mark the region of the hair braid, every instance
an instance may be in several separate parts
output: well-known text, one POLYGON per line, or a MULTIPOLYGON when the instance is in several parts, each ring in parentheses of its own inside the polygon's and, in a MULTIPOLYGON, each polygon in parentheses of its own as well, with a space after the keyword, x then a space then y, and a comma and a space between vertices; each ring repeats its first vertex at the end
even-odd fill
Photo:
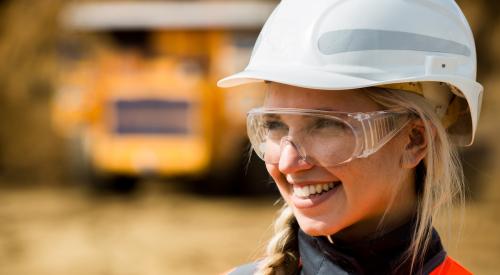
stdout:
POLYGON ((261 275, 279 275, 292 274, 296 273, 299 264, 298 245, 297 239, 298 225, 291 208, 285 204, 283 207, 279 216, 275 221, 274 226, 274 235, 269 242, 266 251, 266 256, 261 262, 257 271, 256 274, 261 275))

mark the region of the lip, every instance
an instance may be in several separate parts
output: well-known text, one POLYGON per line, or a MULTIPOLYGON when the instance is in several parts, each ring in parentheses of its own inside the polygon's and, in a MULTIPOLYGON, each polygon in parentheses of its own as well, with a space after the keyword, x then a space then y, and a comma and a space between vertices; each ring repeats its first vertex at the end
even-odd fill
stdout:
MULTIPOLYGON (((304 199, 299 197, 294 194, 292 189, 292 191, 291 200, 295 207, 299 209, 304 209, 316 207, 331 197, 336 193, 338 192, 338 190, 342 184, 340 181, 335 187, 327 192, 323 193, 319 195, 304 199)), ((301 186, 301 187, 307 185, 305 184, 302 185, 298 185, 301 186)))

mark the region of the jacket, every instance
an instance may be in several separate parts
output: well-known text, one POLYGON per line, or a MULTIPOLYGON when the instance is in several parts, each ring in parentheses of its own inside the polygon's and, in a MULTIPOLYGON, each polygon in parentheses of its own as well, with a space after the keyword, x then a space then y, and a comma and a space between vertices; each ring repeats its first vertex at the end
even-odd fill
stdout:
MULTIPOLYGON (((405 275, 409 274, 438 275, 465 275, 472 274, 446 254, 437 231, 433 228, 431 241, 426 253, 411 269, 411 260, 403 258, 410 244, 414 226, 412 221, 382 236, 358 242, 345 242, 334 239, 333 244, 325 237, 311 237, 299 229, 298 236, 298 245, 300 260, 298 275, 312 275, 383 274, 405 275)), ((257 269, 259 262, 254 262, 236 268, 228 274, 233 275, 246 275, 253 274, 257 269)))

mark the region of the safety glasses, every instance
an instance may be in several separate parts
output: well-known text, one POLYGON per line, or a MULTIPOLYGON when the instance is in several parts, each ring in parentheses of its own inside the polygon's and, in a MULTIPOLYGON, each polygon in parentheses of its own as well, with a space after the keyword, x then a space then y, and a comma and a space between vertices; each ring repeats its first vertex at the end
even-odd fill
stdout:
POLYGON ((286 146, 293 146, 303 160, 309 163, 325 167, 331 167, 346 163, 356 158, 365 158, 377 151, 389 141, 410 121, 411 112, 404 110, 388 110, 365 113, 352 113, 290 108, 256 108, 247 113, 247 127, 248 135, 254 150, 259 157, 267 163, 272 164, 278 164, 283 150, 286 146))

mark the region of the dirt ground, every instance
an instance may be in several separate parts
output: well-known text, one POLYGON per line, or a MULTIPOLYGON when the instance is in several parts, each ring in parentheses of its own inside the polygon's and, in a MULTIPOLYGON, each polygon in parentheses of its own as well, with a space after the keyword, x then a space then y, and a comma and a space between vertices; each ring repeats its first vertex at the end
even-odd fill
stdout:
POLYGON ((269 227, 277 206, 273 206, 274 198, 260 199, 247 199, 204 197, 170 187, 164 183, 147 183, 134 195, 104 195, 96 196, 79 188, 50 188, 0 189, 0 274, 37 274, 41 275, 68 274, 81 275, 96 274, 216 274, 258 256, 258 249, 270 232, 269 227))
MULTIPOLYGON (((175 184, 151 182, 143 184, 135 194, 126 196, 110 195, 94 195, 78 187, 36 188, 0 188, 0 275, 27 274, 52 275, 61 274, 86 275, 91 274, 118 275, 147 274, 217 274, 234 266, 256 258, 260 255, 265 241, 271 234, 270 224, 279 206, 273 206, 275 198, 249 198, 205 197, 174 188, 175 184)), ((447 243, 448 251, 477 274, 498 274, 500 254, 500 202, 498 189, 480 201, 467 204, 465 222, 460 242, 447 243)), ((449 228, 454 232, 457 228, 454 222, 449 228)))

